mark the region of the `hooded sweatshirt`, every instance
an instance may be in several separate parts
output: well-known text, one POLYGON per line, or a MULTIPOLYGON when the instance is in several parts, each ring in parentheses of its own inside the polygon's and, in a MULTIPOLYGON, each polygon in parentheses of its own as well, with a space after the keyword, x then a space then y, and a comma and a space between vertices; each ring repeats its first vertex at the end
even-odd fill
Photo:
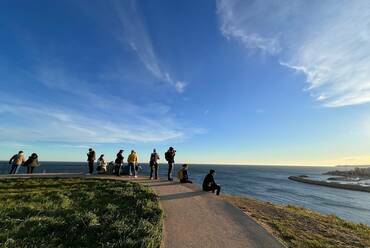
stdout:
POLYGON ((128 161, 127 159, 128 163, 135 163, 133 164, 137 163, 138 158, 136 153, 134 152, 132 153, 128 156, 128 161))

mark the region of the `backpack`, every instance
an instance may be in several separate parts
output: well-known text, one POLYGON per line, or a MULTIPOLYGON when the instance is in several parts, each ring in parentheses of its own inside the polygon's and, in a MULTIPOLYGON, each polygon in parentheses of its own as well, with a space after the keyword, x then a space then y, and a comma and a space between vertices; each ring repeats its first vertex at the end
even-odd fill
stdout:
POLYGON ((165 158, 167 162, 168 161, 171 159, 170 153, 168 150, 165 154, 165 158))
POLYGON ((179 180, 182 180, 184 176, 183 175, 183 170, 182 169, 178 171, 177 176, 179 180))

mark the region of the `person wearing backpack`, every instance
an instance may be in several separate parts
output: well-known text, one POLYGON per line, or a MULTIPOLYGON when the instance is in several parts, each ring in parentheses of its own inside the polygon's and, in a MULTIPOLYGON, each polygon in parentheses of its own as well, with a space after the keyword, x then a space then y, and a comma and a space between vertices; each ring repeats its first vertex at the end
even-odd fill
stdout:
POLYGON ((119 150, 119 152, 117 154, 115 162, 115 174, 118 176, 120 176, 121 167, 123 164, 124 158, 123 154, 124 150, 119 150))
POLYGON ((10 163, 12 166, 10 171, 9 174, 15 174, 17 173, 19 168, 25 161, 24 155, 23 151, 19 151, 18 154, 13 155, 9 161, 9 165, 10 163))
POLYGON ((40 165, 38 159, 38 155, 36 153, 32 153, 30 157, 28 158, 24 164, 24 166, 27 166, 27 174, 32 174, 35 168, 39 166, 40 165))
POLYGON ((193 182, 189 180, 188 173, 188 166, 187 164, 183 164, 182 169, 181 168, 178 172, 178 177, 180 181, 180 183, 191 183, 193 182))
POLYGON ((150 180, 152 180, 153 178, 153 171, 154 173, 154 178, 156 181, 158 178, 158 160, 160 159, 158 153, 157 155, 156 149, 153 149, 153 152, 150 157, 150 163, 149 161, 150 169, 150 180))
POLYGON ((96 158, 96 156, 95 151, 91 148, 89 148, 89 150, 87 154, 87 159, 89 170, 89 171, 88 175, 92 175, 94 170, 94 162, 96 158))
POLYGON ((175 151, 173 147, 169 147, 168 151, 165 154, 165 158, 168 163, 168 179, 169 181, 173 181, 172 175, 173 171, 174 163, 174 158, 176 154, 176 149, 175 151))

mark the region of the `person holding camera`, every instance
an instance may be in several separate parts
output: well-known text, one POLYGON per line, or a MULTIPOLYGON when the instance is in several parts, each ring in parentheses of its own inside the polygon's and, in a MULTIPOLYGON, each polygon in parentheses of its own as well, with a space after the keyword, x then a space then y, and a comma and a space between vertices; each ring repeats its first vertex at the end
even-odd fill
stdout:
POLYGON ((92 175, 94 170, 94 162, 96 158, 95 151, 91 148, 89 148, 89 150, 87 154, 87 159, 89 170, 89 171, 88 175, 92 175))
POLYGON ((165 159, 167 160, 168 164, 168 179, 169 181, 173 181, 172 172, 173 172, 174 162, 175 164, 174 158, 176 154, 176 149, 175 151, 173 147, 169 147, 168 151, 165 154, 165 159))

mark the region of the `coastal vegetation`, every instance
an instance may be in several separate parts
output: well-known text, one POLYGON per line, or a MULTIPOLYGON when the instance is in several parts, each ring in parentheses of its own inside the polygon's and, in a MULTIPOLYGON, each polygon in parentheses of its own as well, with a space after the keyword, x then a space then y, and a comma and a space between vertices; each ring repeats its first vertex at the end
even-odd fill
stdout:
POLYGON ((358 224, 346 221, 333 215, 325 215, 303 208, 289 205, 283 206, 244 197, 230 196, 223 196, 223 198, 242 210, 248 215, 254 219, 289 248, 339 248, 343 247, 350 248, 365 248, 370 247, 370 227, 364 224, 358 224))
POLYGON ((65 179, 52 178, 46 179, 0 179, 0 247, 143 247, 160 247, 162 232, 162 213, 157 196, 149 188, 136 183, 112 180, 84 179, 75 178, 65 179))

